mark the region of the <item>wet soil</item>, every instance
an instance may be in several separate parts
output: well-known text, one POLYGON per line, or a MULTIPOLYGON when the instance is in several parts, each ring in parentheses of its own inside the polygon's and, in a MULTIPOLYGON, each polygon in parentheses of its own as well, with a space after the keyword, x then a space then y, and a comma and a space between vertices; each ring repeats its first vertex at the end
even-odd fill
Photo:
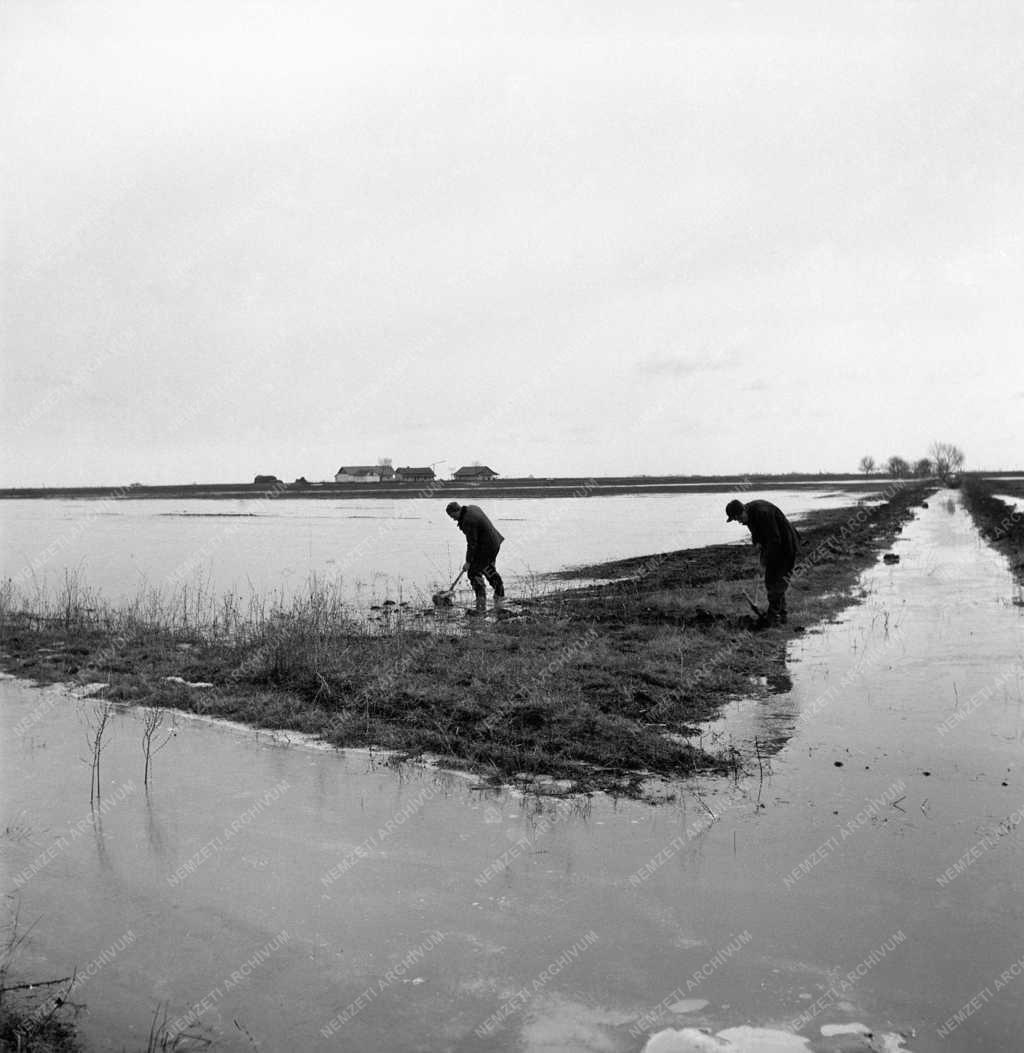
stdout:
POLYGON ((1018 481, 985 479, 979 476, 965 476, 961 485, 964 506, 970 514, 982 537, 1006 556, 1018 581, 1024 582, 1024 512, 995 496, 996 492, 1024 500, 1024 483, 1018 481))

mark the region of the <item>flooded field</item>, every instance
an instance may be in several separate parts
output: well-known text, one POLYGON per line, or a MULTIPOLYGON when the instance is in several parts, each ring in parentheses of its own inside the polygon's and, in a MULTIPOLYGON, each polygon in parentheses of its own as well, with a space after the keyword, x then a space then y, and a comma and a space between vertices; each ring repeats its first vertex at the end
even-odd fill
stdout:
MULTIPOLYGON (((59 588, 68 567, 111 600, 124 600, 153 587, 169 594, 182 586, 203 587, 214 598, 231 590, 245 598, 252 594, 291 593, 314 576, 339 584, 351 602, 367 604, 385 599, 419 601, 456 576, 465 554, 464 540, 437 499, 313 501, 261 498, 247 501, 16 500, 0 502, 2 537, 0 575, 31 589, 38 583, 59 588)), ((513 588, 531 588, 532 577, 572 565, 744 539, 736 524, 726 525, 723 509, 729 495, 692 493, 650 496, 500 499, 482 502, 506 538, 499 566, 513 588)), ((811 510, 849 506, 871 495, 834 489, 750 492, 743 499, 766 495, 797 520, 811 510)))
POLYGON ((366 754, 332 752, 178 715, 176 734, 156 756, 153 784, 143 788, 139 715, 121 712, 106 734, 101 821, 91 822, 84 741, 94 703, 7 680, 0 683, 5 884, 34 928, 19 959, 19 972, 36 978, 81 971, 82 1034, 98 1051, 142 1048, 157 1004, 166 1006, 170 1030, 203 1032, 221 1049, 556 1050, 1009 1050, 1018 1046, 1024 985, 1022 718, 1024 714, 1024 622, 1005 562, 982 544, 953 494, 938 494, 901 535, 898 565, 879 564, 862 578, 864 601, 837 623, 790 646, 788 670, 766 702, 739 702, 699 734, 736 741, 748 754, 745 776, 660 787, 661 805, 594 799, 537 799, 479 789, 472 780, 411 766, 396 772, 366 754), (718 1032, 729 1045, 713 1046, 695 1028, 718 1032))
POLYGON ((1019 495, 1002 493, 995 493, 993 496, 1004 502, 1013 509, 1017 511, 1024 510, 1024 497, 1019 495))

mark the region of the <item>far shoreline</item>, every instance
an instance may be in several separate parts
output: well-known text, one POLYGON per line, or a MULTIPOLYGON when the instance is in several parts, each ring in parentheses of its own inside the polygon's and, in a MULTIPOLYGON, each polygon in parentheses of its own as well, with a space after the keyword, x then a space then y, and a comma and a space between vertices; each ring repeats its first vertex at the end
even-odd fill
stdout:
MULTIPOLYGON (((791 474, 718 476, 639 476, 534 478, 521 477, 470 484, 453 480, 357 483, 285 483, 204 483, 153 485, 136 484, 81 487, 22 487, 0 489, 0 499, 156 500, 161 499, 228 500, 287 499, 387 499, 391 500, 466 497, 495 498, 550 498, 697 493, 721 493, 784 488, 805 489, 833 486, 849 491, 874 491, 894 481, 890 476, 835 473, 795 473, 791 474)), ((992 476, 1015 474, 1009 471, 992 476)))

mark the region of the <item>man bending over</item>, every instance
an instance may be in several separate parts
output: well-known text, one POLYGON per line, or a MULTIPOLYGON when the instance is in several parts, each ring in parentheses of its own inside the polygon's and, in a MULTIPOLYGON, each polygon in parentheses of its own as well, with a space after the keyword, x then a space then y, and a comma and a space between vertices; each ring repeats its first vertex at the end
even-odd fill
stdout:
POLYGON ((503 606, 504 592, 503 581, 495 567, 495 561, 504 538, 483 511, 476 505, 461 506, 453 500, 446 507, 446 513, 454 520, 467 539, 467 547, 465 561, 462 569, 467 572, 476 597, 476 613, 483 613, 486 609, 486 592, 484 578, 493 588, 493 604, 496 609, 503 606))
POLYGON ((734 499, 726 505, 727 521, 739 521, 750 529, 753 544, 759 548, 760 561, 765 573, 765 586, 768 599, 768 610, 763 619, 765 625, 785 624, 787 620, 786 593, 795 562, 799 543, 799 535, 780 509, 766 500, 754 500, 745 504, 734 499))

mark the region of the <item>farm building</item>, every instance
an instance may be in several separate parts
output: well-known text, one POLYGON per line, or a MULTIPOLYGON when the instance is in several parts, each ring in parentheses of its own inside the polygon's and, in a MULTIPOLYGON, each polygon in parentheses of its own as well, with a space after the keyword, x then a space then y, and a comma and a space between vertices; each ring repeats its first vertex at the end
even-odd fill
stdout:
POLYGON ((400 467, 395 470, 395 479, 406 481, 429 481, 435 479, 435 474, 432 468, 428 467, 400 467))
POLYGON ((278 483, 279 481, 275 475, 269 474, 257 474, 254 479, 254 485, 264 485, 278 483))
POLYGON ((389 465, 375 465, 371 466, 341 466, 333 478, 336 483, 369 483, 388 480, 394 478, 394 469, 389 465))
POLYGON ((498 477, 498 473, 486 466, 476 465, 462 467, 454 473, 453 478, 460 481, 487 481, 498 477))

